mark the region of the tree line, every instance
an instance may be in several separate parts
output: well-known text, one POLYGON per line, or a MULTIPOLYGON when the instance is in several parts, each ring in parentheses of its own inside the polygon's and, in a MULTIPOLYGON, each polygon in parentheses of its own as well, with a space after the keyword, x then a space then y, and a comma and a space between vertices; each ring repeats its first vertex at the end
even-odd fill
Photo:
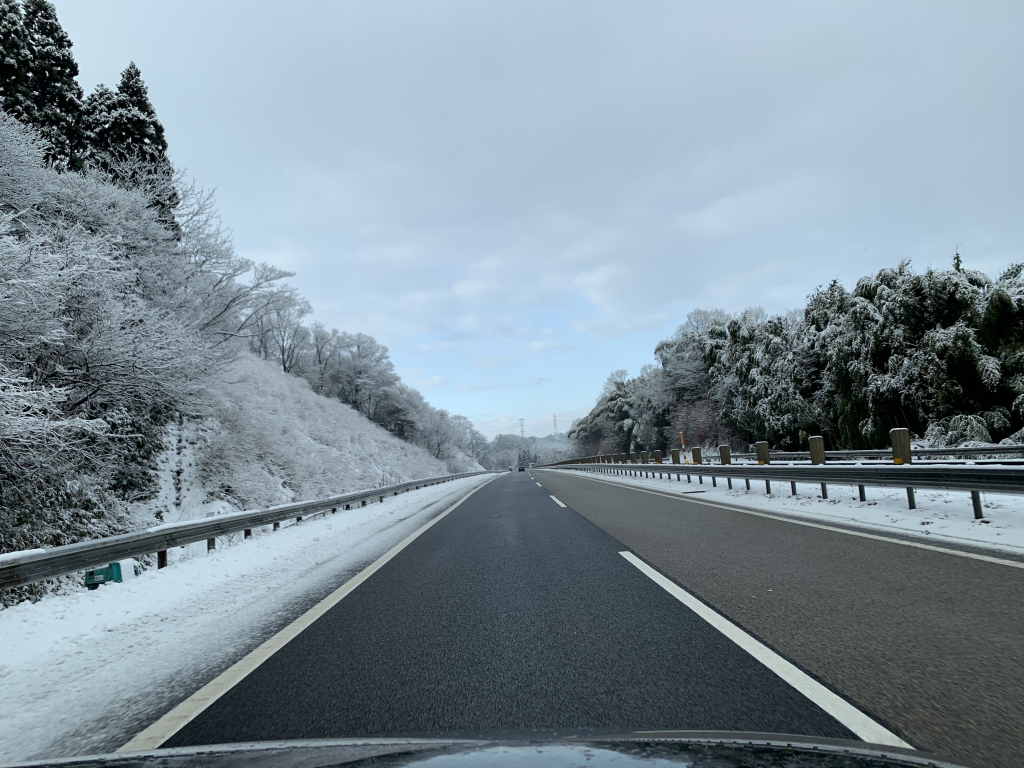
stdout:
POLYGON ((181 417, 202 419, 212 411, 207 384, 248 349, 307 379, 315 391, 352 406, 376 423, 454 466, 461 455, 476 456, 487 443, 466 418, 432 408, 417 391, 400 382, 386 349, 370 337, 302 324, 310 305, 285 281, 292 273, 237 256, 219 217, 212 194, 187 179, 169 162, 165 135, 138 67, 130 63, 114 91, 101 85, 86 98, 77 82, 78 68, 53 6, 45 0, 0 0, 0 551, 58 545, 131 528, 129 505, 153 494, 154 461, 165 425, 181 417))
POLYGON ((730 443, 738 447, 764 439, 778 449, 806 450, 808 435, 822 435, 831 449, 887 448, 890 428, 905 427, 928 446, 947 447, 967 443, 1024 442, 1024 265, 1012 264, 995 278, 965 267, 958 252, 950 268, 915 272, 908 261, 860 279, 850 291, 835 281, 812 292, 804 308, 771 317, 758 307, 736 312, 694 309, 672 337, 659 343, 654 350, 656 363, 644 367, 635 378, 620 369, 609 376, 593 409, 568 432, 585 454, 667 449, 671 447, 730 443))

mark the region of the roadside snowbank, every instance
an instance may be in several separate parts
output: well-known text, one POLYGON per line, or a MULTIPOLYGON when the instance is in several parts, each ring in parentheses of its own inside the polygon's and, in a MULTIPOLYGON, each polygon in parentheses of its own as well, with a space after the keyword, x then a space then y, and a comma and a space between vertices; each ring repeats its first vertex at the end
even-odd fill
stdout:
POLYGON ((966 492, 915 490, 917 509, 909 511, 905 489, 866 487, 867 502, 860 502, 856 486, 828 484, 829 500, 821 500, 819 484, 797 483, 798 496, 791 496, 789 482, 772 481, 772 496, 766 495, 763 481, 751 482, 751 491, 746 491, 742 480, 733 479, 734 490, 728 490, 725 478, 718 478, 716 488, 706 476, 702 485, 694 475, 689 485, 683 470, 681 482, 676 482, 674 470, 671 479, 642 478, 560 469, 608 481, 690 495, 697 493, 693 498, 717 501, 778 514, 853 524, 861 527, 900 532, 929 539, 934 543, 944 540, 1024 554, 1024 497, 996 494, 982 494, 985 520, 974 520, 970 494, 966 492))
POLYGON ((22 603, 0 612, 3 651, 0 662, 0 762, 110 752, 322 598, 378 556, 474 488, 495 476, 483 475, 410 492, 361 508, 309 520, 207 554, 198 547, 167 569, 149 570, 129 582, 46 597, 36 603, 22 603))

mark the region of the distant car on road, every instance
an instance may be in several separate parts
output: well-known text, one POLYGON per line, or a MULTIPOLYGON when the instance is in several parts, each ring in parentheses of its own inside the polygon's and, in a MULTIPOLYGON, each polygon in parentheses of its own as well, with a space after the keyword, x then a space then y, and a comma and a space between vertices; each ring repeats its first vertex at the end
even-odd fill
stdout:
POLYGON ((518 469, 519 472, 523 472, 525 471, 525 467, 523 466, 519 466, 518 469))

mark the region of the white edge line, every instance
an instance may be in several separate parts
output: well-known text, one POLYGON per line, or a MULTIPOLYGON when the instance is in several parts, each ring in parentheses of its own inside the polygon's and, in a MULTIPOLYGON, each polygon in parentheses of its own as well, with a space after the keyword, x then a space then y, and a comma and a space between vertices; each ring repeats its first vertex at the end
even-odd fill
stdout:
POLYGON ((859 738, 869 743, 909 749, 914 749, 908 744, 744 631, 628 551, 618 553, 666 591, 799 692, 851 731, 859 738))
MULTIPOLYGON (((1024 562, 1016 561, 893 538, 876 534, 830 526, 776 513, 764 512, 743 508, 738 504, 725 504, 705 499, 685 498, 680 495, 631 485, 596 477, 589 477, 586 472, 578 475, 586 479, 612 484, 620 487, 660 496, 714 507, 744 514, 762 517, 782 522, 794 524, 911 547, 1017 568, 1024 569, 1024 562)), ((984 543, 971 543, 972 546, 985 547, 984 543)), ((857 524, 852 520, 851 525, 857 524)))
POLYGON ((287 626, 168 712, 117 750, 118 753, 144 751, 156 749, 204 711, 274 654, 330 610, 427 530, 445 517, 478 490, 496 478, 492 478, 474 488, 442 513, 419 528, 363 570, 287 626))
POLYGON ((561 507, 565 508, 567 505, 562 502, 557 498, 553 495, 550 495, 550 498, 557 504, 561 507))

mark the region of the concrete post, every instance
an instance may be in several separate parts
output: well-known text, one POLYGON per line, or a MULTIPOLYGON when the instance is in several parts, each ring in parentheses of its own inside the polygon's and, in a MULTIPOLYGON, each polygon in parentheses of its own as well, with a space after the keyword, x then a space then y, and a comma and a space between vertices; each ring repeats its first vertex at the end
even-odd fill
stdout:
POLYGON ((648 464, 649 462, 649 452, 647 451, 642 451, 641 454, 641 463, 644 464, 648 464))
MULTIPOLYGON (((824 446, 824 441, 822 436, 810 436, 809 441, 810 459, 812 465, 824 465, 826 461, 824 446)), ((822 499, 828 499, 827 484, 823 482, 821 485, 822 499)))
MULTIPOLYGON (((731 465, 731 449, 729 445, 719 445, 720 463, 723 465, 731 465)), ((728 476, 727 481, 728 489, 732 489, 732 478, 728 476)))
POLYGON ((892 448, 892 452, 894 464, 900 465, 912 463, 910 436, 909 430, 905 428, 895 428, 890 430, 890 436, 892 448))
POLYGON ((680 464, 680 449, 671 449, 672 464, 680 464))
POLYGON ((654 464, 662 464, 662 452, 659 450, 654 450, 654 464))
MULTIPOLYGON (((895 428, 890 431, 893 459, 895 465, 912 464, 912 459, 909 429, 903 428, 895 428)), ((916 502, 913 487, 907 487, 908 505, 909 509, 916 509, 916 502)))
POLYGON ((758 441, 755 445, 757 460, 759 465, 765 465, 770 463, 769 444, 765 441, 758 441))
POLYGON ((702 464, 702 448, 696 447, 691 450, 693 464, 697 465, 702 464))
POLYGON ((630 455, 632 464, 637 464, 638 462, 638 456, 636 452, 631 452, 630 455))

